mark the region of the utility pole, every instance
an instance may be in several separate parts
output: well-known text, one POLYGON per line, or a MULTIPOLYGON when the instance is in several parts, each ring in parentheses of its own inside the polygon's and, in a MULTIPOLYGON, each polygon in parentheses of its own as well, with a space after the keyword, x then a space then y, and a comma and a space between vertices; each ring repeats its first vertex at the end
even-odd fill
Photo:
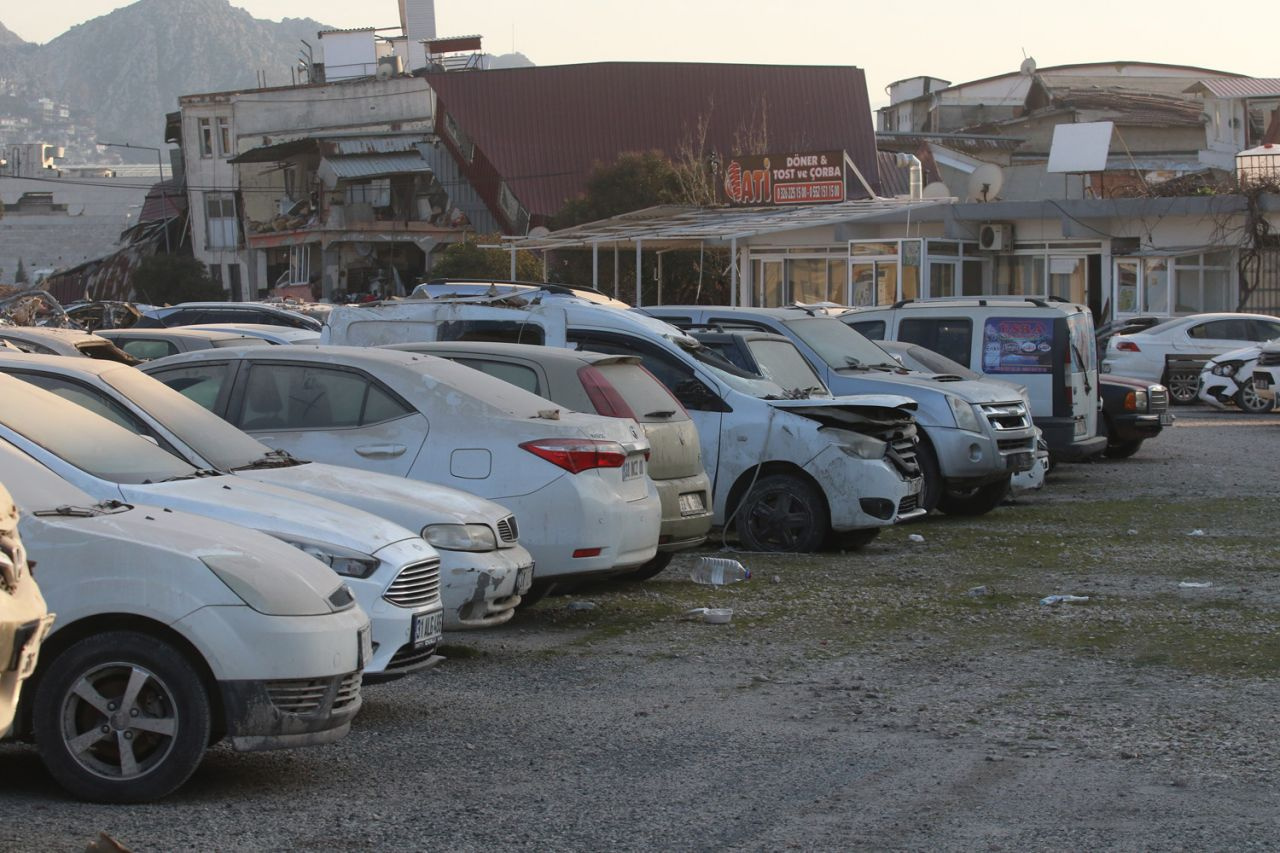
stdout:
POLYGON ((163 149, 157 147, 127 143, 119 143, 96 141, 97 146, 110 147, 116 147, 145 150, 150 150, 156 152, 159 171, 159 178, 164 216, 163 222, 166 254, 171 254, 169 231, 169 224, 170 220, 167 201, 167 190, 164 184, 164 170, 162 157, 163 149))

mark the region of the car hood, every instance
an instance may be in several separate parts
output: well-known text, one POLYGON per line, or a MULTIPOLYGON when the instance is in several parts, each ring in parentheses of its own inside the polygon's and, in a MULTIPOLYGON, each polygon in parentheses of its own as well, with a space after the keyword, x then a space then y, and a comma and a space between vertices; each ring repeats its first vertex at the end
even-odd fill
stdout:
POLYGON ((1145 389, 1156 383, 1151 382, 1132 377, 1122 376, 1114 374, 1099 374, 1099 381, 1101 385, 1112 385, 1135 389, 1145 389))
POLYGON ((1251 345, 1233 350, 1213 356, 1206 364, 1217 364, 1229 361, 1252 361, 1258 358, 1262 350, 1262 346, 1258 344, 1251 344, 1251 345))
POLYGON ((910 395, 914 389, 954 394, 971 403, 987 403, 1010 402, 1021 395, 1006 385, 997 385, 986 381, 965 379, 949 374, 929 374, 916 372, 904 373, 883 373, 876 371, 851 371, 840 369, 833 372, 830 383, 833 393, 839 393, 842 378, 863 383, 875 383, 883 386, 884 392, 910 395))
POLYGON ((792 400, 766 400, 770 405, 779 408, 795 411, 806 409, 841 408, 864 410, 870 412, 894 409, 899 410, 898 417, 902 412, 911 413, 919 407, 916 401, 906 396, 887 394, 861 394, 829 398, 800 399, 792 400))
POLYGON ((410 479, 343 466, 314 462, 289 467, 256 469, 235 472, 237 476, 279 487, 289 488, 326 499, 352 504, 415 531, 429 523, 486 523, 491 525, 512 513, 502 505, 460 490, 410 479))
POLYGON ((389 544, 418 537, 405 528, 367 512, 295 490, 232 476, 219 476, 142 485, 120 484, 125 501, 151 504, 203 516, 278 535, 298 537, 322 543, 336 545, 373 555, 389 544))

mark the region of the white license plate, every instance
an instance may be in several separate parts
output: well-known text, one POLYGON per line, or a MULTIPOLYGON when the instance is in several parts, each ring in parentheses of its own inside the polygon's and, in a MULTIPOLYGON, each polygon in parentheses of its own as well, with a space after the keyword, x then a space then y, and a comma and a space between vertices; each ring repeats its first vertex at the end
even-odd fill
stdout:
POLYGON ((358 667, 362 669, 369 664, 372 659, 373 655, 372 634, 371 625, 366 625, 358 630, 358 667))
POLYGON ((923 477, 917 477, 908 483, 908 495, 917 495, 922 491, 923 483, 923 477))
POLYGON ((623 480, 631 480, 645 475, 645 460, 643 456, 635 456, 637 457, 627 459, 622 466, 622 472, 623 480))
POLYGON ((702 493, 696 492, 694 493, 686 493, 679 495, 679 509, 682 515, 692 515, 704 513, 705 509, 702 493))
POLYGON ((1174 417, 1171 413, 1165 412, 1159 414, 1159 424, 1162 426, 1169 426, 1173 424, 1174 420, 1174 417))
POLYGON ((442 634, 442 612, 414 614, 412 622, 412 645, 415 650, 438 642, 442 634))
POLYGON ((531 586, 534 572, 534 565, 524 566, 519 568, 517 573, 516 588, 515 593, 522 595, 528 591, 531 586))
POLYGON ((1085 418, 1081 416, 1076 418, 1074 422, 1074 437, 1082 437, 1086 435, 1087 430, 1087 426, 1085 418))

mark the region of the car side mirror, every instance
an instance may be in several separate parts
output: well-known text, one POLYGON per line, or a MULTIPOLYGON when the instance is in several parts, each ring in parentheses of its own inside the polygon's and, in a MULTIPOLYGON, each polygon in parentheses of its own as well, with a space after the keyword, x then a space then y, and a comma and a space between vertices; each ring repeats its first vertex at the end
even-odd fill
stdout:
POLYGON ((721 398, 701 381, 695 378, 690 378, 678 384, 673 390, 673 394, 682 405, 687 409, 703 411, 731 411, 721 398))

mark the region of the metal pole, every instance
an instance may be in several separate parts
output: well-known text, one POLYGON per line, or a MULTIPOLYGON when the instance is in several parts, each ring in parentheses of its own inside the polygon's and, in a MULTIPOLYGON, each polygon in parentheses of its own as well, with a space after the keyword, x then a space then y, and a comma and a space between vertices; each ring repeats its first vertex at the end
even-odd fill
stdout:
POLYGON ((730 305, 736 308, 739 304, 738 297, 738 268, 737 237, 731 238, 731 284, 730 305))
POLYGON ((164 219, 163 226, 166 250, 166 254, 171 254, 171 250, 169 232, 169 219, 167 201, 167 190, 164 185, 162 151, 158 148, 156 149, 162 200, 162 207, 164 211, 164 219))
POLYGON ((592 288, 599 290, 599 255, 598 251, 599 247, 598 241, 592 241, 592 288))
POLYGON ((516 252, 514 244, 510 250, 510 270, 509 279, 513 281, 516 280, 517 263, 516 256, 516 252))
POLYGON ((617 300, 620 296, 620 255, 619 244, 615 242, 614 251, 613 291, 613 297, 617 300))
POLYGON ((657 252, 657 270, 656 274, 657 284, 657 304, 663 304, 663 251, 657 252))
POLYGON ((642 241, 638 238, 635 243, 635 298, 634 307, 642 307, 643 303, 642 296, 642 241))

